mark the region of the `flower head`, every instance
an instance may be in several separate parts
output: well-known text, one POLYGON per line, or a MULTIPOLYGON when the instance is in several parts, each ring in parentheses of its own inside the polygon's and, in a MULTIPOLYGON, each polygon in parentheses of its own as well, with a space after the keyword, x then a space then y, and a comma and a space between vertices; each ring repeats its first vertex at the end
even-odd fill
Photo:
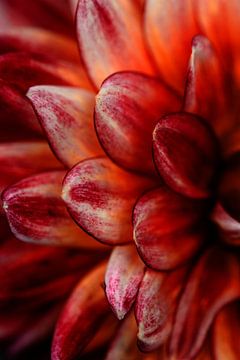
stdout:
MULTIPOLYGON (((60 256, 67 265, 65 270, 58 267, 57 276, 61 290, 66 276, 71 276, 64 298, 80 278, 64 306, 56 324, 52 346, 52 360, 72 360, 85 357, 83 351, 107 347, 105 358, 109 360, 130 359, 239 359, 240 350, 233 339, 239 328, 238 318, 240 293, 239 224, 239 121, 238 116, 240 39, 238 35, 240 8, 237 0, 191 1, 176 1, 82 0, 70 2, 72 12, 76 15, 76 41, 71 27, 59 26, 60 13, 66 24, 72 24, 70 9, 64 1, 57 4, 38 0, 32 7, 40 16, 29 16, 30 11, 15 0, 12 12, 7 2, 3 2, 8 28, 0 34, 0 51, 1 103, 4 109, 2 155, 4 169, 1 187, 4 210, 11 230, 18 239, 41 245, 36 263, 42 265, 41 251, 51 258, 60 256), (53 11, 51 27, 45 16, 48 5, 53 11), (70 261, 72 254, 79 260, 79 268, 70 261), (117 322, 110 314, 110 307, 121 322, 117 322), (110 244, 113 248, 110 258, 106 260, 110 244), (48 28, 28 28, 29 24, 48 28), (105 277, 105 294, 101 286, 105 277), (82 56, 79 60, 76 42, 82 56), (19 32, 20 25, 25 27, 19 32)), ((31 251, 29 263, 34 275, 39 271, 33 260, 34 245, 22 244, 13 239, 8 253, 31 251)), ((39 294, 45 305, 54 310, 53 327, 63 300, 60 296, 50 300, 40 290, 39 294)), ((26 265, 13 259, 12 267, 25 269, 26 265)), ((44 321, 46 314, 33 306, 33 312, 39 312, 39 321, 44 321)), ((51 261, 46 270, 51 274, 57 260, 51 261)), ((7 345, 7 354, 11 354, 13 344, 7 345)), ((19 331, 14 322, 14 339, 19 331)), ((2 258, 8 257, 3 247, 2 258)), ((31 294, 29 302, 35 304, 31 294)), ((27 286, 33 281, 30 275, 27 286)))

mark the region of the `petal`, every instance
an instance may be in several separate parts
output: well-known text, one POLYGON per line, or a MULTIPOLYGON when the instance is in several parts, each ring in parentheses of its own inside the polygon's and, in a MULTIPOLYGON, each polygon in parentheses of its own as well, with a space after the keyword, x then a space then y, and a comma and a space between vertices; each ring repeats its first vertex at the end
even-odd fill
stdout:
POLYGON ((178 98, 163 84, 156 79, 139 73, 123 72, 112 75, 104 81, 96 99, 95 118, 95 123, 98 136, 103 147, 109 156, 118 164, 122 167, 148 173, 154 172, 154 168, 152 160, 152 132, 159 118, 168 112, 178 110, 180 106, 178 98), (112 146, 113 142, 116 145, 112 146))
POLYGON ((76 18, 77 22, 77 34, 82 56, 91 77, 96 85, 99 87, 104 79, 112 73, 123 70, 136 70, 151 74, 153 71, 144 44, 141 23, 141 9, 137 3, 127 0, 113 0, 110 2, 106 0, 98 0, 94 1, 80 0, 78 4, 77 14, 76 18))
POLYGON ((0 53, 24 51, 42 55, 49 54, 57 58, 68 61, 73 62, 79 63, 79 56, 78 52, 77 45, 74 40, 69 37, 40 28, 32 27, 15 27, 17 28, 8 29, 4 31, 0 31, 0 53))
POLYGON ((0 188, 0 193, 6 187, 23 178, 34 174, 39 172, 51 170, 56 169, 60 169, 61 165, 56 159, 49 148, 48 144, 42 141, 33 141, 26 142, 18 142, 0 143, 0 167, 1 171, 0 188))
POLYGON ((40 137, 42 132, 39 124, 33 110, 31 105, 24 95, 23 95, 15 88, 4 81, 0 80, 0 98, 1 124, 0 141, 10 141, 29 138, 35 138, 40 137))
POLYGON ((24 241, 33 242, 40 244, 46 244, 66 246, 79 246, 85 248, 99 248, 100 245, 84 232, 73 222, 66 209, 63 201, 60 196, 62 186, 62 180, 65 173, 59 171, 39 174, 25 179, 10 187, 3 192, 3 206, 5 211, 12 231, 16 237, 24 241))
POLYGON ((215 358, 218 360, 226 360, 224 359, 232 360, 236 360, 240 358, 240 346, 238 341, 236 341, 236 338, 240 332, 239 303, 231 303, 222 309, 217 316, 213 328, 213 345, 215 358))
POLYGON ((77 86, 89 89, 93 88, 92 87, 89 82, 84 71, 75 64, 48 57, 45 55, 31 54, 29 53, 19 52, 17 53, 8 53, 0 56, 0 75, 2 79, 8 82, 12 85, 15 85, 23 91, 27 91, 30 86, 45 84, 62 85, 77 86))
POLYGON ((213 128, 218 136, 221 137, 228 131, 231 123, 231 107, 228 101, 229 99, 229 89, 226 87, 224 75, 224 70, 216 53, 208 39, 201 35, 197 35, 192 42, 192 52, 189 64, 187 79, 187 83, 185 91, 185 96, 184 111, 195 113, 205 118, 213 128))
POLYGON ((36 26, 53 30, 59 33, 65 33, 69 35, 73 35, 73 28, 70 15, 70 12, 66 2, 61 0, 56 2, 55 0, 40 0, 32 2, 27 2, 24 0, 1 0, 1 19, 0 28, 4 30, 7 28, 11 28, 14 26, 24 26, 29 25, 36 26))
POLYGON ((171 353, 178 358, 185 359, 192 359, 200 349, 203 343, 210 326, 216 315, 223 306, 232 301, 240 297, 240 290, 239 279, 240 273, 239 262, 235 255, 228 252, 224 249, 212 248, 203 255, 192 272, 180 301, 177 312, 173 329, 170 347, 171 353))
POLYGON ((228 69, 232 72, 234 81, 235 79, 239 86, 240 76, 240 64, 239 60, 240 44, 240 40, 238 35, 240 16, 240 5, 238 0, 225 1, 223 0, 213 0, 210 2, 207 0, 197 0, 195 6, 199 22, 204 32, 216 48, 228 69))
POLYGON ((183 1, 179 0, 175 1, 155 0, 147 0, 145 7, 145 28, 148 44, 163 78, 171 85, 182 93, 184 87, 187 64, 191 50, 191 40, 194 35, 199 32, 196 26, 194 19, 192 5, 192 0, 187 0, 183 1), (176 58, 177 60, 177 67, 176 64, 176 58))
POLYGON ((137 348, 136 343, 137 328, 135 320, 133 314, 130 314, 122 323, 120 328, 110 346, 106 356, 105 360, 111 360, 115 359, 120 360, 141 360, 142 356, 137 348))
POLYGON ((71 167, 81 160, 102 154, 102 150, 98 142, 94 128, 93 119, 93 111, 95 100, 95 94, 86 90, 69 87, 43 86, 36 86, 29 89, 27 96, 30 99, 49 140, 50 144, 56 155, 66 166, 71 167))
POLYGON ((81 352, 93 336, 96 331, 97 331, 108 312, 108 304, 103 290, 101 286, 106 268, 106 264, 102 264, 85 277, 77 286, 68 300, 58 321, 54 336, 52 347, 52 360, 71 360, 77 358, 81 352))
POLYGON ((186 276, 186 270, 188 269, 184 267, 179 270, 166 274, 148 269, 145 274, 140 286, 136 302, 135 309, 136 318, 138 325, 138 345, 143 352, 150 352, 156 350, 167 341, 172 329, 174 313, 175 313, 176 307, 180 292, 186 276))
POLYGON ((167 184, 175 191, 190 197, 197 198, 201 198, 208 197, 213 180, 213 176, 216 169, 218 159, 217 156, 219 153, 217 143, 214 135, 203 120, 194 115, 186 113, 176 113, 161 118, 155 128, 153 135, 153 141, 154 159, 159 172, 167 184))
POLYGON ((132 240, 132 222, 131 224, 132 211, 134 204, 141 193, 154 186, 153 180, 128 173, 114 165, 109 159, 103 158, 95 158, 81 162, 68 172, 63 184, 63 198, 71 214, 77 223, 86 231, 99 240, 105 243, 114 245, 128 242, 132 240))
POLYGON ((138 288, 144 274, 144 265, 140 259, 136 250, 135 246, 130 245, 128 246, 116 247, 113 251, 107 266, 107 270, 105 276, 106 294, 109 302, 114 312, 120 321, 123 319, 130 309, 137 295, 138 288))
POLYGON ((222 170, 222 174, 220 179, 218 193, 219 198, 223 206, 226 210, 235 220, 240 221, 240 183, 239 179, 240 175, 240 153, 237 153, 230 158, 229 158, 224 165, 222 170))
POLYGON ((204 240, 205 230, 202 221, 201 222, 204 212, 204 201, 192 200, 177 194, 165 187, 162 187, 148 192, 140 198, 136 204, 133 215, 134 233, 134 237, 139 253, 142 258, 149 266, 159 270, 168 270, 174 268, 190 259, 198 251, 204 240))
POLYGON ((224 242, 237 246, 239 246, 240 244, 240 223, 236 220, 224 209, 220 203, 218 203, 214 209, 212 216, 212 220, 217 224, 220 237, 224 242))

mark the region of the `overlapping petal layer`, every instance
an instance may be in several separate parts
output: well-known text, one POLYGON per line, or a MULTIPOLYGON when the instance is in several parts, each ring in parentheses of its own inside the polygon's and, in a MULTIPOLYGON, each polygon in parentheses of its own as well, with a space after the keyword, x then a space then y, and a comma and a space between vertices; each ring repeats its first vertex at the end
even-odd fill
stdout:
POLYGON ((71 214, 79 225, 85 230, 102 242, 113 245, 130 242, 132 239, 132 230, 131 215, 134 204, 139 196, 148 189, 154 186, 154 180, 129 173, 119 168, 106 158, 96 158, 81 162, 71 169, 64 180, 63 187, 63 198, 71 214))
POLYGON ((165 85, 155 78, 138 73, 130 72, 121 72, 111 76, 103 83, 96 100, 95 119, 96 129, 101 143, 106 152, 116 163, 125 168, 132 170, 149 173, 154 172, 154 168, 152 158, 152 133, 155 126, 160 117, 170 111, 177 111, 180 106, 179 100, 173 92, 168 89, 165 85))
POLYGON ((60 196, 62 180, 64 176, 64 172, 60 171, 39 174, 22 180, 9 188, 3 194, 3 206, 5 211, 12 231, 16 237, 22 240, 41 244, 77 246, 85 248, 99 248, 102 246, 76 226, 70 217, 60 196))
POLYGON ((199 249, 204 241, 206 233, 202 221, 202 217, 204 213, 204 202, 189 199, 175 193, 165 187, 148 192, 139 199, 135 207, 133 220, 134 226, 134 237, 139 253, 145 262, 150 266, 159 270, 166 270, 174 268, 190 259, 199 249))
POLYGON ((51 146, 56 155, 66 166, 70 167, 85 158, 102 155, 103 152, 99 145, 94 128, 93 119, 93 110, 95 102, 95 98, 94 93, 80 88, 53 86, 36 86, 29 89, 27 95, 31 101, 39 118, 40 122, 46 133, 51 146))
POLYGON ((219 248, 211 248, 203 255, 192 272, 189 278, 179 304, 172 333, 170 351, 177 357, 181 359, 189 358, 190 359, 194 358, 203 345, 204 340, 213 320, 222 307, 240 297, 240 272, 239 259, 232 253, 219 248))
POLYGON ((110 2, 106 0, 98 0, 94 1, 80 0, 78 4, 76 20, 77 22, 77 31, 80 48, 82 56, 90 75, 97 87, 99 87, 104 79, 109 75, 115 72, 123 70, 134 70, 141 71, 145 73, 153 73, 153 68, 151 64, 145 47, 141 25, 142 18, 141 7, 136 1, 126 0, 113 0, 110 2))

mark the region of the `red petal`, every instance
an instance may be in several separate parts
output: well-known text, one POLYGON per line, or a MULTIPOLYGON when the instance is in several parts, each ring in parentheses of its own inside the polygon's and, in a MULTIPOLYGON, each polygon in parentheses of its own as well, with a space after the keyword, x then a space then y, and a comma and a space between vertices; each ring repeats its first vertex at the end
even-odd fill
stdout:
POLYGON ((217 55, 208 39, 203 36, 199 35, 192 40, 192 52, 190 60, 185 93, 185 99, 184 110, 188 112, 195 113, 205 118, 214 129, 218 136, 222 136, 229 128, 231 124, 230 117, 231 117, 228 91, 230 90, 225 87, 224 70, 217 55))
POLYGON ((163 78, 171 85, 182 93, 184 88, 186 71, 187 71, 187 64, 190 54, 191 40, 194 35, 199 32, 195 23, 192 9, 193 5, 191 0, 182 1, 182 0, 173 1, 157 0, 147 0, 145 7, 145 29, 149 46, 163 78))
POLYGON ((240 244, 240 223, 233 218, 222 206, 219 202, 215 208, 212 215, 212 220, 217 224, 221 239, 225 242, 232 245, 239 246, 240 244))
POLYGON ((34 242, 42 244, 77 246, 86 248, 99 247, 99 244, 84 232, 78 228, 69 215, 66 209, 63 201, 60 197, 64 172, 50 172, 36 175, 25 179, 7 189, 3 194, 3 206, 5 211, 12 231, 17 238, 29 242, 34 242))
POLYGON ((240 79, 240 65, 239 61, 240 41, 238 34, 239 30, 240 12, 240 5, 238 0, 225 1, 223 0, 211 0, 211 3, 207 0, 197 0, 195 6, 199 22, 204 32, 216 48, 220 55, 222 60, 227 68, 227 69, 231 71, 233 78, 239 85, 240 79))
POLYGON ((8 29, 7 31, 0 31, 0 53, 24 51, 43 55, 48 54, 57 58, 68 61, 75 62, 79 63, 79 56, 78 52, 77 45, 74 40, 66 36, 39 28, 29 27, 23 27, 19 28, 8 29))
POLYGON ((71 360, 77 358, 83 349, 87 344, 100 326, 102 321, 106 317, 108 309, 108 304, 103 290, 101 287, 101 283, 103 279, 106 267, 105 263, 94 270, 82 280, 80 282, 75 289, 67 303, 57 324, 54 336, 52 348, 52 360, 71 360))
POLYGON ((30 86, 45 84, 79 86, 84 88, 91 89, 92 87, 89 82, 84 71, 79 67, 70 63, 61 61, 45 56, 35 55, 28 53, 17 52, 19 53, 9 53, 0 56, 0 75, 2 79, 8 82, 12 85, 15 85, 23 91, 27 91, 30 86))
POLYGON ((234 255, 224 250, 213 248, 203 255, 193 271, 187 283, 186 287, 179 304, 173 329, 170 348, 172 353, 179 359, 192 359, 200 349, 203 343, 208 330, 216 315, 223 306, 232 301, 240 297, 240 287, 239 278, 240 274, 239 261, 234 255))
POLYGON ((238 360, 240 357, 240 345, 237 339, 240 330, 239 303, 231 303, 220 311, 215 320, 213 330, 213 345, 215 358, 218 360, 238 360))
POLYGON ((178 299, 186 274, 186 268, 184 267, 179 270, 165 274, 151 270, 147 270, 139 288, 136 304, 135 312, 139 330, 138 331, 138 343, 141 350, 145 352, 150 352, 157 349, 167 341, 172 329, 173 321, 173 317, 175 312, 178 299))
POLYGON ((148 73, 152 73, 152 68, 145 47, 142 33, 141 14, 141 9, 136 2, 125 0, 113 0, 110 2, 107 0, 98 0, 94 1, 80 0, 78 4, 77 15, 77 33, 82 56, 85 62, 91 77, 97 86, 99 87, 104 79, 109 75, 115 72, 123 70, 136 70, 148 73))
POLYGON ((1 17, 0 28, 4 30, 7 28, 11 28, 14 26, 36 26, 53 30, 57 32, 73 35, 73 28, 69 8, 67 5, 66 1, 62 0, 57 1, 53 0, 40 0, 31 2, 27 2, 24 0, 1 0, 0 10, 1 17))
POLYGON ((217 163, 218 147, 214 136, 203 120, 194 115, 183 113, 171 114, 161 119, 156 126, 153 135, 153 139, 154 157, 156 165, 160 173, 168 185, 174 190, 190 197, 197 198, 203 198, 209 195, 209 188, 212 182, 217 163))
POLYGON ((166 270, 174 268, 190 259, 198 251, 204 240, 205 231, 201 219, 204 212, 204 201, 192 200, 184 197, 173 192, 167 188, 163 187, 147 193, 138 200, 134 210, 134 237, 139 253, 145 262, 150 266, 159 270, 166 270))
POLYGON ((66 166, 70 167, 78 162, 87 158, 102 154, 102 150, 99 145, 94 128, 93 119, 93 111, 95 100, 94 93, 82 89, 67 87, 45 86, 37 86, 29 89, 27 96, 30 98, 41 123, 46 133, 51 146, 58 157, 66 166))
POLYGON ((141 171, 149 173, 154 171, 152 159, 152 132, 160 116, 164 115, 165 113, 179 109, 179 102, 176 96, 164 85, 156 79, 139 73, 126 72, 114 74, 104 81, 96 100, 95 117, 95 123, 99 138, 103 147, 112 159, 125 168, 141 171))
POLYGON ((120 321, 123 319, 130 309, 137 295, 138 288, 144 274, 144 265, 140 259, 137 253, 135 246, 130 245, 128 246, 116 247, 113 251, 108 264, 107 270, 105 275, 106 293, 109 302, 114 312, 120 321))
POLYGON ((0 98, 1 124, 0 141, 11 141, 19 139, 34 138, 41 136, 41 129, 35 115, 31 105, 27 99, 16 89, 0 79, 0 98))
POLYGON ((128 242, 132 240, 132 222, 131 224, 132 211, 134 204, 141 193, 154 186, 153 180, 128 173, 114 165, 109 159, 103 158, 96 158, 81 162, 69 171, 64 181, 63 188, 63 198, 67 205, 70 212, 78 224, 88 232, 99 240, 105 243, 114 245, 128 242))
POLYGON ((37 141, 33 142, 16 142, 4 143, 0 144, 0 167, 1 171, 0 188, 0 193, 6 187, 23 178, 39 172, 44 171, 56 169, 60 169, 61 165, 56 159, 53 155, 49 148, 48 144, 42 141, 37 141))

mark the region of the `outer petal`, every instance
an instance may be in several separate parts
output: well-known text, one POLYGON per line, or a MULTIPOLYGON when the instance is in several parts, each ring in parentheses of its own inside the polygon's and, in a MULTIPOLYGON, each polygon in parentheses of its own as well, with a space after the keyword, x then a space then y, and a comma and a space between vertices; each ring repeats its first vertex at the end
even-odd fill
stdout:
POLYGON ((101 241, 108 244, 116 244, 128 242, 132 240, 132 227, 131 220, 133 207, 136 200, 145 190, 154 186, 153 180, 128 173, 114 165, 109 159, 103 158, 97 158, 84 161, 75 166, 67 175, 64 181, 62 195, 67 205, 70 212, 78 224, 95 237, 101 241))
POLYGON ((139 73, 127 72, 123 72, 112 75, 103 83, 96 100, 95 117, 96 128, 100 140, 103 147, 110 157, 120 165, 126 168, 149 173, 154 171, 152 159, 152 132, 159 118, 170 111, 175 111, 179 109, 179 99, 167 87, 156 79, 139 73))
POLYGON ((79 86, 84 88, 91 89, 92 87, 89 82, 84 71, 75 64, 67 62, 60 61, 56 59, 45 56, 28 53, 19 52, 17 53, 9 53, 0 56, 0 75, 2 79, 10 83, 11 85, 15 85, 23 91, 27 91, 30 86, 45 84, 79 86))
POLYGON ((128 246, 116 247, 113 251, 109 261, 107 269, 105 276, 106 294, 109 302, 114 312, 119 320, 123 319, 126 314, 130 309, 137 295, 138 288, 144 274, 144 265, 140 259, 137 253, 135 246, 131 245, 128 246))
POLYGON ((1 121, 0 119, 1 127, 0 138, 1 142, 4 141, 10 141, 29 138, 35 138, 41 136, 41 129, 35 115, 31 105, 24 95, 23 95, 15 88, 4 81, 0 80, 0 101, 1 121))
POLYGON ((222 309, 217 316, 214 323, 213 332, 213 345, 215 358, 218 360, 238 360, 240 357, 240 347, 237 337, 240 332, 239 303, 232 303, 222 309))
POLYGON ((23 178, 34 174, 38 172, 46 171, 56 169, 60 169, 61 165, 56 159, 53 155, 49 148, 48 144, 42 141, 36 141, 32 142, 20 142, 0 143, 0 167, 1 171, 0 186, 0 193, 6 187, 23 178))
POLYGON ((88 248, 99 246, 96 241, 90 238, 87 234, 77 227, 68 214, 64 203, 60 197, 61 191, 61 183, 65 172, 50 172, 37 175, 24 179, 6 190, 3 194, 3 206, 5 211, 12 231, 17 238, 25 241, 46 244, 77 246, 88 248))
POLYGON ((70 167, 78 162, 87 158, 103 154, 99 144, 95 133, 93 121, 93 111, 95 100, 94 93, 82 89, 67 87, 45 86, 37 86, 29 89, 27 96, 30 98, 41 123, 46 133, 51 146, 58 157, 66 166, 70 167))
POLYGON ((27 2, 24 0, 2 0, 0 10, 1 8, 1 19, 0 28, 5 30, 6 28, 10 28, 10 29, 14 26, 24 26, 28 25, 37 26, 50 29, 55 31, 59 33, 65 33, 73 35, 73 27, 71 23, 70 11, 67 5, 66 1, 62 0, 57 1, 53 0, 40 0, 31 2, 27 2))
POLYGON ((224 70, 216 53, 208 39, 203 36, 197 35, 192 42, 192 52, 189 64, 186 89, 185 90, 185 97, 184 110, 188 112, 195 113, 205 118, 214 129, 217 135, 222 138, 231 125, 231 111, 232 107, 229 102, 229 89, 226 87, 224 75, 224 70))
POLYGON ((181 268, 181 269, 170 273, 166 275, 160 272, 156 272, 152 270, 147 270, 141 283, 138 294, 136 304, 136 309, 135 311, 138 324, 138 343, 141 350, 146 352, 150 352, 157 349, 167 341, 172 329, 173 322, 173 318, 176 308, 177 301, 186 275, 186 268, 181 268))
POLYGON ((63 35, 46 30, 41 28, 31 27, 17 27, 15 28, 9 29, 6 31, 0 31, 0 52, 1 54, 9 52, 20 51, 24 51, 43 55, 48 54, 57 58, 68 61, 75 62, 79 63, 79 56, 77 47, 76 42, 72 39, 63 35))
POLYGON ((217 49, 225 64, 232 73, 234 79, 239 85, 240 79, 240 64, 239 60, 240 46, 240 40, 238 35, 240 16, 240 4, 238 0, 227 1, 223 0, 214 0, 210 2, 207 0, 197 0, 194 8, 197 9, 197 15, 201 26, 204 32, 217 49))
POLYGON ((223 306, 240 297, 240 284, 239 280, 240 274, 239 260, 232 254, 224 250, 213 248, 208 251, 200 260, 191 274, 179 304, 173 329, 170 348, 172 353, 178 358, 183 359, 192 359, 200 349, 203 343, 208 330, 216 315, 223 306))
POLYGON ((214 135, 202 119, 194 115, 186 113, 176 113, 161 118, 155 128, 153 135, 153 141, 154 159, 157 167, 160 173, 166 182, 173 190, 181 193, 187 196, 195 198, 201 198, 208 197, 213 183, 213 178, 218 162, 218 158, 219 150, 214 135))
POLYGON ((187 65, 191 50, 191 40, 194 35, 199 32, 194 21, 192 5, 193 1, 189 0, 182 1, 180 0, 171 0, 167 1, 163 0, 147 0, 145 10, 145 29, 149 46, 163 78, 171 85, 182 93, 184 88, 187 65))
POLYGON ((57 324, 54 336, 52 348, 52 360, 71 360, 77 358, 83 349, 100 326, 108 311, 108 304, 106 300, 104 292, 101 285, 106 267, 106 265, 104 264, 94 270, 81 281, 76 287, 67 303, 57 324))
POLYGON ((134 226, 134 238, 140 254, 144 261, 150 266, 159 270, 166 270, 171 269, 187 261, 198 251, 204 240, 205 231, 201 220, 204 212, 204 202, 189 199, 175 193, 165 187, 148 192, 139 199, 135 207, 133 220, 134 226))
POLYGON ((218 203, 215 208, 212 215, 212 220, 217 224, 221 239, 225 242, 232 245, 239 246, 240 244, 240 223, 236 220, 224 209, 220 203, 218 203))
POLYGON ((77 15, 77 30, 79 43, 82 55, 92 79, 98 87, 105 78, 112 73, 123 70, 136 70, 148 73, 152 73, 152 68, 144 44, 141 25, 141 9, 137 3, 129 0, 113 0, 110 2, 106 0, 96 0, 92 1, 84 0, 80 0, 78 4, 77 15))

